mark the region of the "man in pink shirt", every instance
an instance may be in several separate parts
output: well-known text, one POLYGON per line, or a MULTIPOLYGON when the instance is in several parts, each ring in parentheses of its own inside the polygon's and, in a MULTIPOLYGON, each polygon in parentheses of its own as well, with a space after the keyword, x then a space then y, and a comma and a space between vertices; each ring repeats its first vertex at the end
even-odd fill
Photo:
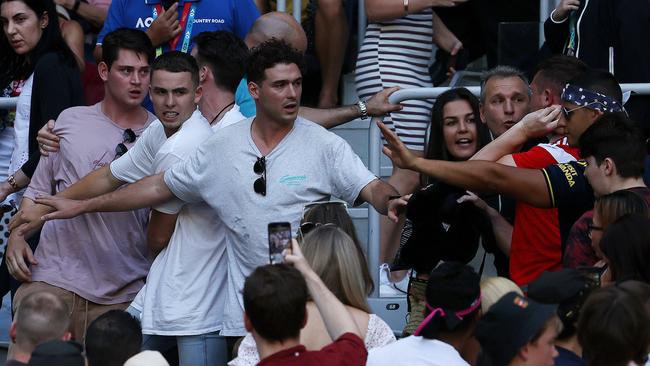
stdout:
MULTIPOLYGON (((13 308, 18 308, 21 300, 31 293, 47 291, 59 296, 70 309, 70 329, 77 340, 82 341, 88 324, 95 318, 108 310, 126 308, 143 285, 150 266, 146 245, 147 208, 119 213, 94 213, 71 220, 46 223, 42 229, 39 244, 34 253, 17 230, 10 238, 7 253, 7 263, 10 274, 23 283, 14 297, 13 308), (27 268, 21 258, 26 258, 32 268, 27 268)), ((60 152, 42 157, 21 204, 21 209, 35 205, 33 200, 39 195, 62 191, 89 173, 109 164, 125 152, 155 117, 140 106, 149 88, 150 61, 153 61, 154 50, 149 40, 142 32, 124 29, 112 33, 105 44, 104 61, 97 66, 105 87, 105 98, 94 106, 69 108, 61 113, 56 123, 55 132, 60 138, 60 152)))

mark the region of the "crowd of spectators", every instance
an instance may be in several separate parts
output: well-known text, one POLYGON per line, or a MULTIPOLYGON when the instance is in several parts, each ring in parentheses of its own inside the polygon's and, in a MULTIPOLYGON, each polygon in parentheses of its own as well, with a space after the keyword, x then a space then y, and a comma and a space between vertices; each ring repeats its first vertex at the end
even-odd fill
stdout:
POLYGON ((16 107, 0 111, 0 206, 6 249, 0 267, 0 294, 11 293, 12 318, 8 365, 288 365, 645 365, 650 353, 650 190, 646 185, 650 115, 644 97, 624 95, 620 82, 647 82, 649 59, 643 44, 650 6, 629 2, 561 0, 544 25, 547 42, 532 73, 522 64, 495 65, 483 73, 478 97, 463 87, 450 88, 435 99, 389 103, 389 95, 402 88, 433 86, 482 53, 458 24, 453 9, 479 10, 478 0, 364 0, 368 23, 353 72, 359 101, 342 106, 339 88, 350 37, 344 0, 303 0, 301 24, 270 0, 0 0, 0 97, 17 97, 16 107), (393 172, 385 181, 373 175, 346 141, 327 129, 375 116, 393 172), (381 267, 372 269, 348 208, 365 203, 383 215, 379 248, 381 267), (376 287, 382 296, 406 296, 408 316, 404 329, 393 329, 367 301, 376 287), (290 246, 271 260, 266 227, 275 222, 292 227, 290 246), (440 51, 432 67, 434 46, 440 51))

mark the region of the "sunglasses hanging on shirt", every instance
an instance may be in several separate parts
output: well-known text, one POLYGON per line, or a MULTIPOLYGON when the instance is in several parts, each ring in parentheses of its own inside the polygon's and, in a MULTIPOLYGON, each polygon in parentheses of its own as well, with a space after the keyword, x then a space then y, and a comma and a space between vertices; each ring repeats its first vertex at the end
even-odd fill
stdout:
POLYGON ((134 143, 137 137, 135 133, 131 128, 124 130, 123 135, 123 139, 121 143, 117 144, 117 145, 115 149, 115 159, 119 158, 120 157, 125 154, 128 150, 128 147, 124 144, 129 143, 134 143))
POLYGON ((254 163, 253 170, 256 174, 261 175, 259 178, 254 181, 253 187, 255 192, 263 196, 266 196, 266 163, 265 156, 263 156, 256 159, 258 160, 254 163))

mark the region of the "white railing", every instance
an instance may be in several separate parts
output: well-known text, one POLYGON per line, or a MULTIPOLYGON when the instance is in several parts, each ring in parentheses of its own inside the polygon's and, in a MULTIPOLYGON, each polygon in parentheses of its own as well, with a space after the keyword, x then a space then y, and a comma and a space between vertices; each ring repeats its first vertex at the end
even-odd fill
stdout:
MULTIPOLYGON (((292 0, 293 9, 292 10, 292 15, 300 24, 301 20, 301 13, 302 7, 301 0, 292 0)), ((286 12, 286 0, 277 0, 277 11, 282 12, 286 12)))
POLYGON ((16 97, 0 97, 0 109, 14 109, 16 106, 18 98, 16 97))

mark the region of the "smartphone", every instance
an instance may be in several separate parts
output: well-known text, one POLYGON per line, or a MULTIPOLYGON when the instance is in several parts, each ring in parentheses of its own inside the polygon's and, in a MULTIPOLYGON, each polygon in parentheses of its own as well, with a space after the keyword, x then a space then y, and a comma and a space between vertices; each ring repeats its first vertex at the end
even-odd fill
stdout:
POLYGON ((277 264, 284 262, 283 250, 290 248, 291 242, 291 226, 289 222, 273 222, 268 224, 269 257, 271 264, 277 264))
POLYGON ((585 276, 589 285, 592 287, 600 287, 601 281, 601 277, 603 273, 608 267, 591 267, 581 266, 576 269, 585 276))
POLYGON ((165 10, 169 9, 177 0, 162 0, 161 2, 165 10))

